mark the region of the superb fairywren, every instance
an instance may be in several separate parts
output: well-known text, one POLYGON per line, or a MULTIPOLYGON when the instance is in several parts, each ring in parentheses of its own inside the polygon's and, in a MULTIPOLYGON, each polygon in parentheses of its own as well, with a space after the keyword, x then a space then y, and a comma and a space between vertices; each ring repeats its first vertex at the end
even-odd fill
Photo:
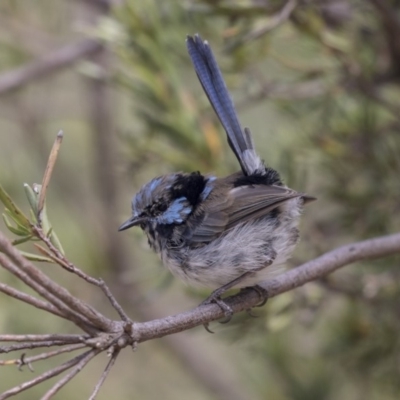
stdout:
POLYGON ((218 296, 231 287, 241 288, 258 284, 267 278, 290 257, 299 237, 297 226, 303 204, 314 199, 285 187, 275 169, 266 166, 256 153, 250 131, 246 128, 242 129, 237 117, 235 109, 216 61, 208 43, 196 35, 187 37, 187 48, 198 77, 207 96, 226 132, 229 144, 240 164, 242 170, 223 178, 218 178, 212 175, 203 175, 198 172, 187 173, 179 172, 155 178, 141 188, 132 201, 132 217, 119 227, 119 231, 139 225, 147 235, 149 244, 160 256, 164 265, 174 274, 190 284, 198 284, 217 289, 207 300, 216 301, 229 315, 230 311, 218 296))

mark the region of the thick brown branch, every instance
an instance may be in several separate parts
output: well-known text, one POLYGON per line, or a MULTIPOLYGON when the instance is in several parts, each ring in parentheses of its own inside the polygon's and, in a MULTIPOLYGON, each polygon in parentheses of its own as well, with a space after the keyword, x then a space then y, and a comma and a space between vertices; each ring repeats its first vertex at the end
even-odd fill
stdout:
MULTIPOLYGON (((269 281, 264 282, 262 286, 268 291, 269 297, 273 297, 301 286, 309 282, 333 272, 340 267, 362 260, 379 258, 395 254, 400 254, 400 233, 368 240, 340 247, 283 274, 269 281)), ((193 310, 161 319, 140 323, 134 323, 132 336, 134 341, 141 342, 161 337, 186 330, 202 324, 216 320, 225 316, 219 306, 212 304, 199 307, 193 310)), ((231 307, 235 313, 254 307, 260 300, 258 293, 254 291, 247 291, 226 299, 226 303, 231 307)))
MULTIPOLYGON (((80 341, 82 345, 90 346, 95 348, 47 372, 32 380, 7 391, 0 396, 0 400, 16 394, 72 367, 76 366, 71 372, 53 386, 46 395, 48 399, 74 377, 91 359, 104 350, 109 349, 114 354, 124 347, 179 332, 223 317, 223 312, 218 305, 211 304, 204 306, 200 306, 193 310, 176 315, 141 323, 131 323, 124 321, 112 321, 106 333, 94 334, 92 338, 76 335, 16 335, 3 335, 5 341, 17 341, 26 339, 26 342, 2 348, 2 352, 14 351, 29 348, 49 346, 61 346, 75 341, 80 341)), ((382 257, 394 254, 400 254, 400 233, 364 241, 340 247, 317 258, 262 284, 271 297, 293 289, 313 280, 320 278, 344 266, 357 261, 382 257)), ((238 295, 229 297, 225 300, 235 313, 253 307, 260 301, 259 295, 255 290, 241 291, 238 295)), ((115 359, 110 362, 95 389, 93 393, 95 394, 111 368, 115 359)), ((45 353, 38 356, 42 358, 51 353, 45 353)), ((22 356, 20 364, 27 364, 22 356)), ((14 258, 19 262, 19 258, 14 258)))

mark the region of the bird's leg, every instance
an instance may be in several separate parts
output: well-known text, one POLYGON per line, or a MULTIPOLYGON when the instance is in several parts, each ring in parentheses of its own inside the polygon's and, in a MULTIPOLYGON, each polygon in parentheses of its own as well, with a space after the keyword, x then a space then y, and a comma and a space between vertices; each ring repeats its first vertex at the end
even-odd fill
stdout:
MULTIPOLYGON (((232 308, 228 305, 221 299, 221 295, 241 282, 250 275, 254 274, 252 271, 248 271, 233 280, 213 291, 209 297, 203 301, 200 305, 207 305, 212 303, 216 303, 221 309, 225 313, 225 318, 222 322, 221 320, 220 323, 226 323, 230 321, 232 317, 233 313, 232 308)), ((205 329, 210 332, 214 333, 208 329, 208 324, 204 324, 205 329)))

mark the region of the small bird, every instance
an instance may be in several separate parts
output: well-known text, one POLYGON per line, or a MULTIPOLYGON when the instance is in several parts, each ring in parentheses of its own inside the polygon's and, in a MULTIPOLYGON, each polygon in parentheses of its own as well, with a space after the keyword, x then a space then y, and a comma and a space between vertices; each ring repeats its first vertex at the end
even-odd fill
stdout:
POLYGON ((298 223, 303 204, 315 199, 290 189, 283 184, 277 171, 265 165, 255 151, 252 137, 248 128, 242 129, 222 75, 208 42, 197 35, 186 37, 187 48, 199 80, 227 135, 228 142, 240 165, 241 171, 222 178, 197 172, 188 173, 180 172, 157 177, 145 184, 132 199, 132 217, 120 226, 120 231, 139 225, 147 236, 149 245, 160 257, 164 265, 175 275, 192 285, 201 285, 216 289, 202 304, 216 302, 229 318, 233 311, 220 297, 227 289, 253 286, 266 301, 267 295, 258 284, 275 273, 277 268, 288 260, 299 238, 298 223))

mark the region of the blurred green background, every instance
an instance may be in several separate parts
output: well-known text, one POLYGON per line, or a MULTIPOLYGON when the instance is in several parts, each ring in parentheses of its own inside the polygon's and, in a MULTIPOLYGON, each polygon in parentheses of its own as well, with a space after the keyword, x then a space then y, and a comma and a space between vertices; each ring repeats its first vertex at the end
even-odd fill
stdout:
MULTIPOLYGON (((242 123, 252 129, 259 152, 268 164, 279 170, 287 185, 319 198, 304 211, 301 241, 289 265, 296 266, 342 244, 398 231, 400 226, 400 0, 303 0, 221 1, 4 0, 0 2, 0 182, 24 210, 28 210, 22 183, 40 183, 51 145, 59 129, 66 134, 47 196, 48 214, 69 258, 87 273, 104 278, 133 319, 143 321, 188 310, 198 304, 209 292, 194 290, 171 278, 148 248, 146 239, 138 229, 118 234, 118 225, 130 215, 130 198, 140 186, 156 175, 178 170, 225 174, 238 168, 191 67, 185 44, 185 35, 199 32, 212 46, 234 98, 242 123)), ((342 399, 392 400, 400 398, 400 256, 349 266, 331 276, 270 300, 256 319, 237 314, 228 325, 213 324, 214 336, 200 328, 140 345, 136 352, 123 351, 100 393, 98 399, 256 399, 297 400, 342 399)), ((0 324, 1 333, 32 333, 75 332, 75 327, 1 295, 0 324)), ((40 267, 78 296, 115 318, 102 294, 51 264, 40 267)), ((60 399, 87 398, 108 360, 102 354, 57 395, 60 399)), ((0 392, 34 376, 61 362, 61 358, 36 364, 34 373, 3 366, 0 371, 0 392)), ((50 382, 17 396, 21 399, 35 399, 44 393, 50 382)), ((15 279, 0 269, 0 280, 22 289, 15 279)), ((32 251, 32 244, 20 247, 32 251)), ((1 359, 18 357, 10 353, 1 359)))

